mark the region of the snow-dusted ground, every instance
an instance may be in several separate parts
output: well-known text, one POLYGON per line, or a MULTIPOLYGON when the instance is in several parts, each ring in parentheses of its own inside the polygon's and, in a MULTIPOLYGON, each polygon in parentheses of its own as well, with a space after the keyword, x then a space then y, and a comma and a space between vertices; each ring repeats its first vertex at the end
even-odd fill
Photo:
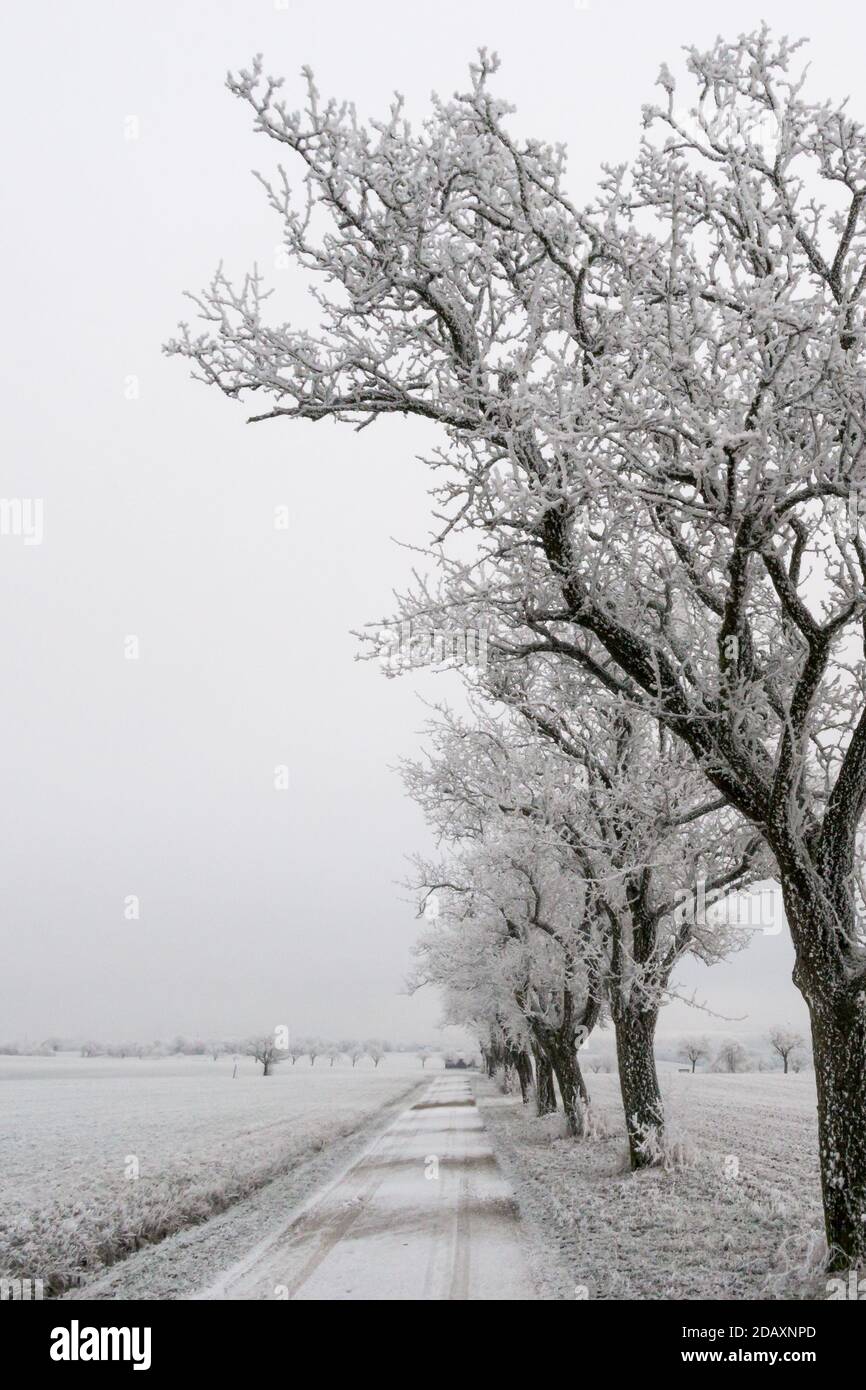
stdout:
POLYGON ((683 1166, 630 1174, 616 1075, 588 1075, 597 1135, 581 1142, 563 1138, 557 1117, 539 1120, 486 1079, 476 1078, 479 1106, 501 1164, 512 1179, 520 1208, 536 1244, 556 1253, 560 1275, 556 1295, 562 1298, 645 1299, 750 1299, 762 1297, 825 1297, 819 1266, 822 1243, 813 1076, 803 1074, 683 1075, 674 1070, 660 1070, 670 1129, 677 1142, 674 1156, 683 1166))
POLYGON ((453 1104, 463 1080, 425 1075, 416 1059, 394 1056, 378 1069, 284 1064, 267 1080, 247 1061, 233 1080, 231 1059, 168 1059, 156 1062, 9 1058, 0 1060, 0 1271, 38 1279, 86 1298, 262 1298, 491 1297, 692 1299, 824 1296, 813 1076, 681 1074, 671 1067, 660 1071, 674 1147, 671 1168, 630 1174, 616 1076, 589 1074, 595 1133, 589 1141, 566 1140, 556 1117, 541 1121, 483 1077, 472 1077, 480 1108, 453 1104), (405 1110, 432 1086, 432 1108, 405 1110), (439 1160, 439 1179, 425 1177, 432 1157, 439 1160), (141 1166, 138 1180, 126 1177, 133 1156, 141 1166))
POLYGON ((549 1251, 527 1247, 511 1188, 497 1165, 465 1079, 447 1075, 418 1086, 410 1106, 398 1102, 364 1123, 352 1137, 341 1140, 213 1219, 136 1253, 69 1296, 89 1299, 413 1299, 521 1299, 550 1296, 549 1251))
POLYGON ((366 1059, 357 1066, 283 1062, 267 1080, 253 1061, 241 1060, 234 1079, 232 1058, 171 1058, 155 1061, 74 1058, 0 1058, 0 1274, 43 1279, 47 1291, 59 1292, 142 1245, 214 1215, 325 1148, 361 1129, 388 1104, 408 1095, 424 1076, 416 1057, 393 1054, 376 1071, 366 1059))
POLYGON ((466 1080, 447 1075, 436 1079, 338 1179, 293 1213, 233 1265, 219 1273, 192 1296, 210 1299, 383 1300, 528 1300, 536 1297, 512 1192, 497 1165, 466 1080))

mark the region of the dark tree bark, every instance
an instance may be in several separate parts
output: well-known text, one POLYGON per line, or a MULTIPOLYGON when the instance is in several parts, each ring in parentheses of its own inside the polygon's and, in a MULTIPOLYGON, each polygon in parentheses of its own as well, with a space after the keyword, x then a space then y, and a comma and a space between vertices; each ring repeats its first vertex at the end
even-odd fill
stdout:
POLYGON ((505 1051, 501 1042, 491 1037, 483 1053, 486 1072, 489 1079, 494 1079, 498 1068, 504 1065, 505 1051))
POLYGON ((537 1115, 541 1116, 555 1112, 557 1108, 557 1100, 555 1091, 553 1071, 550 1061, 543 1049, 540 1045, 534 1045, 533 1050, 535 1065, 535 1094, 537 1115))
POLYGON ((565 1039, 547 1044, 552 1065, 559 1087, 565 1117, 569 1134, 575 1137, 581 1137, 585 1132, 586 1125, 584 1096, 586 1091, 577 1061, 577 1055, 574 1044, 565 1039))
POLYGON ((575 1069, 578 1092, 585 1106, 589 1106, 590 1102, 590 1096, 580 1065, 578 1055, 575 1058, 575 1069))
POLYGON ((589 1102, 589 1096, 578 1062, 576 1040, 579 1027, 584 1038, 597 1020, 601 1004, 592 997, 583 1012, 581 1023, 575 1019, 574 997, 571 989, 567 985, 562 992, 561 1015, 559 1025, 555 1028, 538 1020, 529 1021, 538 1049, 547 1059, 556 1077, 569 1133, 575 1137, 583 1136, 586 1126, 586 1107, 589 1102))
MULTIPOLYGON (((838 949, 839 929, 837 912, 831 911, 825 886, 790 871, 782 875, 783 898, 796 954, 793 978, 809 1006, 817 1095, 819 1157, 826 1233, 831 1271, 866 1266, 866 996, 861 977, 847 973, 845 954, 838 949)), ((854 939, 853 913, 849 907, 849 941, 854 939)))
POLYGON ((513 1065, 518 1077, 523 1105, 528 1104, 533 1085, 532 1064, 528 1054, 523 1048, 514 1048, 513 1053, 513 1065))
POLYGON ((660 1160, 664 1135, 664 1109, 657 1076, 654 1053, 654 1039, 660 1001, 667 986, 677 958, 677 946, 670 947, 660 958, 658 947, 660 915, 649 906, 653 872, 645 869, 627 878, 627 896, 630 932, 625 931, 625 924, 619 916, 613 916, 612 951, 608 988, 611 1015, 614 1025, 621 1093, 629 1147, 630 1164, 633 1170, 651 1166, 660 1160), (624 946, 625 936, 630 937, 630 964, 624 946))
POLYGON ((628 1138, 631 1167, 635 1169, 650 1166, 657 1160, 658 1148, 664 1133, 664 1113, 654 1057, 654 1037, 658 1011, 654 1008, 642 1008, 634 995, 625 1003, 618 1001, 612 1008, 621 1091, 628 1138))
POLYGON ((852 1264, 862 1267, 866 1262, 866 1010, 863 998, 813 1002, 810 1007, 818 1106, 819 1151, 826 1232, 832 1270, 846 1269, 852 1264))

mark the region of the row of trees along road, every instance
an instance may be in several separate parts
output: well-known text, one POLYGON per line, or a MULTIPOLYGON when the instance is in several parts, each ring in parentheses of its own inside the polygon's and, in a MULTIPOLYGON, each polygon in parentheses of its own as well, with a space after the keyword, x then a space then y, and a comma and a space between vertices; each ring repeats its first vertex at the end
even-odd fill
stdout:
POLYGON ((351 106, 321 99, 308 73, 306 107, 296 111, 258 61, 228 81, 262 133, 296 163, 306 186, 295 203, 285 172, 267 187, 289 255, 316 280, 322 328, 311 334, 268 319, 260 274, 234 285, 221 270, 195 301, 203 322, 168 345, 230 398, 255 392, 258 420, 332 419, 357 425, 398 413, 438 425, 443 443, 431 459, 437 534, 429 546, 431 575, 400 601, 394 623, 488 634, 489 667, 477 680, 500 713, 478 712, 527 733, 520 757, 570 760, 584 770, 554 785, 542 810, 492 812, 480 837, 458 832, 443 929, 462 953, 496 938, 490 973, 528 991, 516 1039, 535 1043, 610 1008, 629 1097, 638 1097, 641 1125, 662 1123, 646 1037, 678 932, 652 914, 665 897, 651 854, 650 813, 666 787, 672 866, 710 854, 733 872, 732 837, 749 858, 756 839, 779 881, 796 958, 794 978, 809 1009, 817 1088, 821 1177, 831 1266, 866 1261, 866 1003, 860 825, 866 799, 866 723, 863 655, 866 563, 859 494, 866 470, 864 340, 866 134, 844 106, 807 97, 797 45, 761 31, 687 55, 687 93, 663 66, 637 155, 628 167, 606 167, 586 206, 566 190, 564 147, 517 135, 511 111, 495 92, 497 59, 482 52, 463 95, 437 99, 420 129, 407 124, 399 96, 383 119, 365 126, 351 106), (561 835, 558 794, 580 803, 576 835, 561 835))

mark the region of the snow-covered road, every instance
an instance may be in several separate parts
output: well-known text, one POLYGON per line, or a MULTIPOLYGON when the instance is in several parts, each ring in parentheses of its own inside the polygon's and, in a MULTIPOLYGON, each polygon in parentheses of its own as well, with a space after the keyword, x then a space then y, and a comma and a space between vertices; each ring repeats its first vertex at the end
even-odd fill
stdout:
POLYGON ((291 1215, 285 1223, 192 1297, 210 1299, 397 1300, 520 1300, 537 1298, 526 1260, 516 1205, 510 1187, 499 1169, 467 1081, 445 1076, 437 1078, 410 1109, 405 1110, 381 1137, 342 1174, 291 1215))

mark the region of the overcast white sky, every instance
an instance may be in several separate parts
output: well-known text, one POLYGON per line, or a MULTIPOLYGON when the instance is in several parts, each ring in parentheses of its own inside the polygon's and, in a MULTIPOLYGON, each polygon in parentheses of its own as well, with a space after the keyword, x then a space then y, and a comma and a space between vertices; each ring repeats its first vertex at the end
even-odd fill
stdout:
MULTIPOLYGON (((588 196, 600 161, 628 158, 662 58, 675 68, 680 45, 735 34, 764 18, 784 32, 810 35, 816 95, 859 93, 866 19, 844 3, 701 6, 572 0, 309 3, 304 0, 151 0, 146 4, 44 2, 4 10, 3 439, 0 496, 44 498, 44 544, 0 537, 3 601, 0 1037, 90 1033, 104 1038, 236 1034, 285 1022, 297 1032, 431 1037, 439 1014, 436 999, 400 995, 416 924, 397 887, 406 855, 426 843, 422 822, 389 767, 415 749, 430 677, 385 681, 373 666, 355 664, 351 630, 384 615, 410 564, 390 538, 421 539, 427 527, 422 427, 396 421, 357 436, 330 426, 244 426, 245 411, 195 383, 159 350, 185 310, 181 291, 201 285, 221 257, 231 272, 272 265, 280 231, 249 171, 276 162, 222 79, 260 50, 300 100, 300 65, 312 64, 323 92, 353 97, 364 114, 382 111, 396 86, 420 114, 431 91, 464 88, 466 65, 482 43, 501 52, 500 89, 519 106, 520 128, 569 143, 574 197, 588 196), (272 789, 276 763, 291 766, 289 794, 272 789), (125 895, 141 897, 141 920, 124 921, 125 895), (290 506, 290 532, 273 530, 273 509, 290 506), (124 660, 124 637, 139 637, 140 660, 124 660)), ((803 1018, 786 936, 767 936, 725 968, 688 970, 683 983, 752 1033, 768 1020, 803 1018)), ((303 282, 292 271, 272 271, 289 311, 308 312, 303 282)), ((661 1031, 725 1026, 671 1005, 661 1031)))

